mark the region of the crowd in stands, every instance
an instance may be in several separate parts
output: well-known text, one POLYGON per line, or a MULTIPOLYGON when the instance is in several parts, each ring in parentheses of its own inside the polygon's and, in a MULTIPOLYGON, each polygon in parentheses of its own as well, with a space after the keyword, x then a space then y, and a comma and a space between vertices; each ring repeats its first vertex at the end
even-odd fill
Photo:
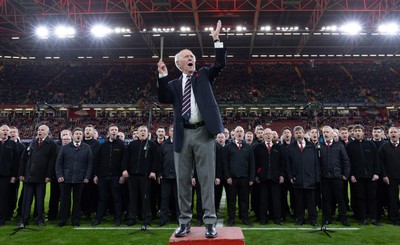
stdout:
MULTIPOLYGON (((218 77, 215 86, 216 97, 220 103, 265 103, 269 104, 284 103, 306 103, 313 100, 317 100, 324 104, 331 103, 371 105, 377 103, 396 103, 400 97, 399 87, 400 77, 399 61, 375 63, 368 62, 364 63, 290 63, 272 64, 268 63, 250 64, 228 63, 222 75, 218 77)), ((133 104, 143 97, 149 100, 157 101, 156 88, 156 77, 157 73, 155 64, 128 64, 112 65, 96 64, 92 65, 86 64, 19 64, 5 63, 0 71, 0 82, 2 86, 0 93, 0 104, 11 104, 43 101, 56 104, 133 104)), ((171 77, 176 77, 180 74, 170 61, 169 66, 171 77)))

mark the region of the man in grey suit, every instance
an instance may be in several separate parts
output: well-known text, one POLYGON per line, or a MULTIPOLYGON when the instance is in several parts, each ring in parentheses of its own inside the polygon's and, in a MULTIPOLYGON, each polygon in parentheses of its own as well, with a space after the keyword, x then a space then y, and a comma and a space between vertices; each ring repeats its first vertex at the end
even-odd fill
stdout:
POLYGON ((190 231, 190 222, 192 218, 191 205, 192 201, 191 192, 191 180, 193 172, 193 166, 195 165, 202 195, 202 204, 204 212, 203 221, 206 226, 205 235, 209 239, 217 236, 215 225, 217 220, 214 202, 215 158, 215 151, 214 136, 223 131, 223 127, 220 112, 211 87, 213 82, 225 65, 226 52, 219 38, 221 27, 221 21, 218 21, 216 29, 210 32, 213 39, 215 48, 215 63, 209 67, 203 67, 197 71, 195 67, 196 58, 190 50, 186 49, 180 51, 175 57, 175 64, 182 73, 182 77, 169 81, 168 76, 168 71, 164 62, 160 60, 158 64, 158 95, 160 103, 172 103, 174 108, 174 159, 177 177, 178 201, 181 214, 179 218, 180 225, 175 232, 175 237, 185 237, 190 231))

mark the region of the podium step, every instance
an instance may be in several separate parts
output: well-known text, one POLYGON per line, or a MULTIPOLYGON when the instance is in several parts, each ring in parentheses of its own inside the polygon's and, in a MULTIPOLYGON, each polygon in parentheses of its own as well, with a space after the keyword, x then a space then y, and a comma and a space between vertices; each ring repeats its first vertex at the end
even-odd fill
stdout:
POLYGON ((237 227, 217 227, 218 237, 214 238, 205 238, 204 231, 205 233, 205 227, 191 227, 191 232, 185 237, 176 238, 173 233, 169 240, 169 245, 212 245, 244 245, 244 236, 241 228, 237 227))

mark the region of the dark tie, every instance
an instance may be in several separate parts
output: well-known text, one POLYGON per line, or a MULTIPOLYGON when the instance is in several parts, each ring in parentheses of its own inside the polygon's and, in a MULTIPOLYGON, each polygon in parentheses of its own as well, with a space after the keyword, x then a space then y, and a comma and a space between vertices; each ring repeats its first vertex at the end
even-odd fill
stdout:
POLYGON ((393 143, 392 141, 392 145, 395 149, 397 147, 397 143, 393 143))
POLYGON ((269 154, 271 150, 270 142, 267 143, 268 150, 269 154))
POLYGON ((239 152, 242 146, 242 142, 238 142, 238 148, 239 152))
POLYGON ((300 151, 303 152, 304 148, 302 142, 299 142, 300 147, 300 151))
POLYGON ((40 146, 42 142, 42 139, 40 137, 38 140, 38 145, 40 146))
POLYGON ((161 140, 159 140, 158 143, 161 144, 164 142, 161 140))
POLYGON ((187 121, 188 121, 191 115, 191 76, 189 75, 188 74, 184 89, 183 99, 182 108, 182 117, 187 121))
POLYGON ((5 141, 2 139, 1 142, 3 146, 5 142, 5 141))
POLYGON ((329 141, 327 142, 326 143, 327 147, 329 148, 331 144, 331 142, 329 141))

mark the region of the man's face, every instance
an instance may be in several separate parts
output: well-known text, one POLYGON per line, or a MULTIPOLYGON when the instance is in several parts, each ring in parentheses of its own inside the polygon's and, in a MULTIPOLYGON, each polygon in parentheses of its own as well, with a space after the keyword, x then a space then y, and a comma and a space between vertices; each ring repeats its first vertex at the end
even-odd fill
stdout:
POLYGON ((263 139, 264 130, 263 129, 259 129, 255 132, 257 132, 256 136, 258 140, 262 141, 263 139))
POLYGON ((48 136, 49 130, 48 132, 48 128, 44 125, 42 125, 38 128, 37 133, 37 137, 41 139, 43 139, 48 136))
POLYGON ((336 143, 337 142, 339 141, 339 137, 337 133, 335 132, 333 132, 333 139, 336 143))
POLYGON ((64 130, 60 132, 62 133, 60 135, 61 139, 62 137, 67 135, 71 137, 73 136, 71 135, 69 130, 64 130))
POLYGON ((265 130, 264 131, 264 137, 263 137, 266 142, 268 143, 272 142, 273 138, 273 134, 272 130, 268 129, 267 129, 265 130))
POLYGON ((393 142, 397 142, 399 139, 399 130, 396 128, 390 128, 389 131, 389 136, 391 141, 393 142))
POLYGON ((277 142, 279 140, 279 136, 277 132, 276 131, 272 131, 272 138, 273 136, 272 140, 275 142, 277 142))
POLYGON ((72 140, 72 139, 70 135, 66 135, 61 138, 62 144, 63 145, 69 144, 72 140))
POLYGON ((228 129, 224 129, 224 134, 226 139, 230 138, 229 137, 229 130, 228 129))
POLYGON ((10 129, 9 128, 7 125, 4 125, 0 127, 0 138, 3 139, 7 139, 9 134, 10 129))
POLYGON ((12 140, 14 141, 18 139, 19 135, 18 129, 12 128, 14 129, 10 129, 9 131, 9 135, 11 139, 12 140))
POLYGON ((254 136, 251 132, 249 132, 245 134, 245 138, 246 142, 250 143, 253 142, 254 136))
POLYGON ((118 132, 118 127, 114 126, 111 126, 108 131, 108 132, 110 139, 115 140, 117 136, 118 132))
POLYGON ((354 136, 357 140, 362 140, 364 135, 364 133, 362 129, 355 129, 353 130, 354 136))
POLYGON ((323 127, 323 136, 325 141, 329 141, 327 140, 331 141, 333 138, 333 130, 330 128, 325 127, 324 129, 323 127))
POLYGON ((242 127, 237 127, 234 132, 234 136, 235 140, 240 141, 242 141, 244 135, 244 131, 242 127))
POLYGON ((168 134, 169 134, 170 139, 173 139, 174 129, 173 127, 170 127, 168 134))
POLYGON ((304 138, 304 131, 300 130, 294 132, 296 140, 298 141, 302 141, 304 138))
POLYGON ((216 138, 217 142, 222 145, 226 144, 225 143, 225 139, 226 141, 225 136, 225 134, 223 133, 219 133, 216 138))
POLYGON ((310 137, 313 141, 317 141, 318 139, 318 130, 316 129, 311 129, 309 135, 310 133, 310 137))
POLYGON ((82 141, 83 137, 83 132, 79 130, 77 130, 73 133, 72 138, 75 143, 80 143, 82 141))
POLYGON ((86 127, 85 130, 85 138, 88 138, 89 139, 93 137, 94 133, 94 128, 92 127, 86 127))
POLYGON ((160 128, 158 130, 157 128, 156 134, 159 139, 163 139, 165 136, 165 130, 160 128))
POLYGON ((140 127, 138 130, 138 136, 139 140, 146 140, 148 137, 148 132, 147 128, 143 127, 140 127))
POLYGON ((287 141, 291 140, 292 136, 292 134, 290 130, 286 129, 283 131, 283 139, 287 141))
POLYGON ((346 130, 341 130, 340 133, 340 137, 343 141, 347 141, 349 137, 349 132, 346 130))
POLYGON ((190 50, 186 49, 185 49, 181 51, 178 57, 177 64, 177 65, 183 73, 188 74, 193 74, 195 70, 195 65, 196 59, 192 52, 190 50))
POLYGON ((138 130, 134 130, 136 131, 133 131, 132 137, 134 141, 135 140, 138 139, 138 130))
POLYGON ((373 137, 373 141, 374 140, 378 141, 382 139, 382 137, 383 131, 380 129, 373 129, 372 133, 373 137))

